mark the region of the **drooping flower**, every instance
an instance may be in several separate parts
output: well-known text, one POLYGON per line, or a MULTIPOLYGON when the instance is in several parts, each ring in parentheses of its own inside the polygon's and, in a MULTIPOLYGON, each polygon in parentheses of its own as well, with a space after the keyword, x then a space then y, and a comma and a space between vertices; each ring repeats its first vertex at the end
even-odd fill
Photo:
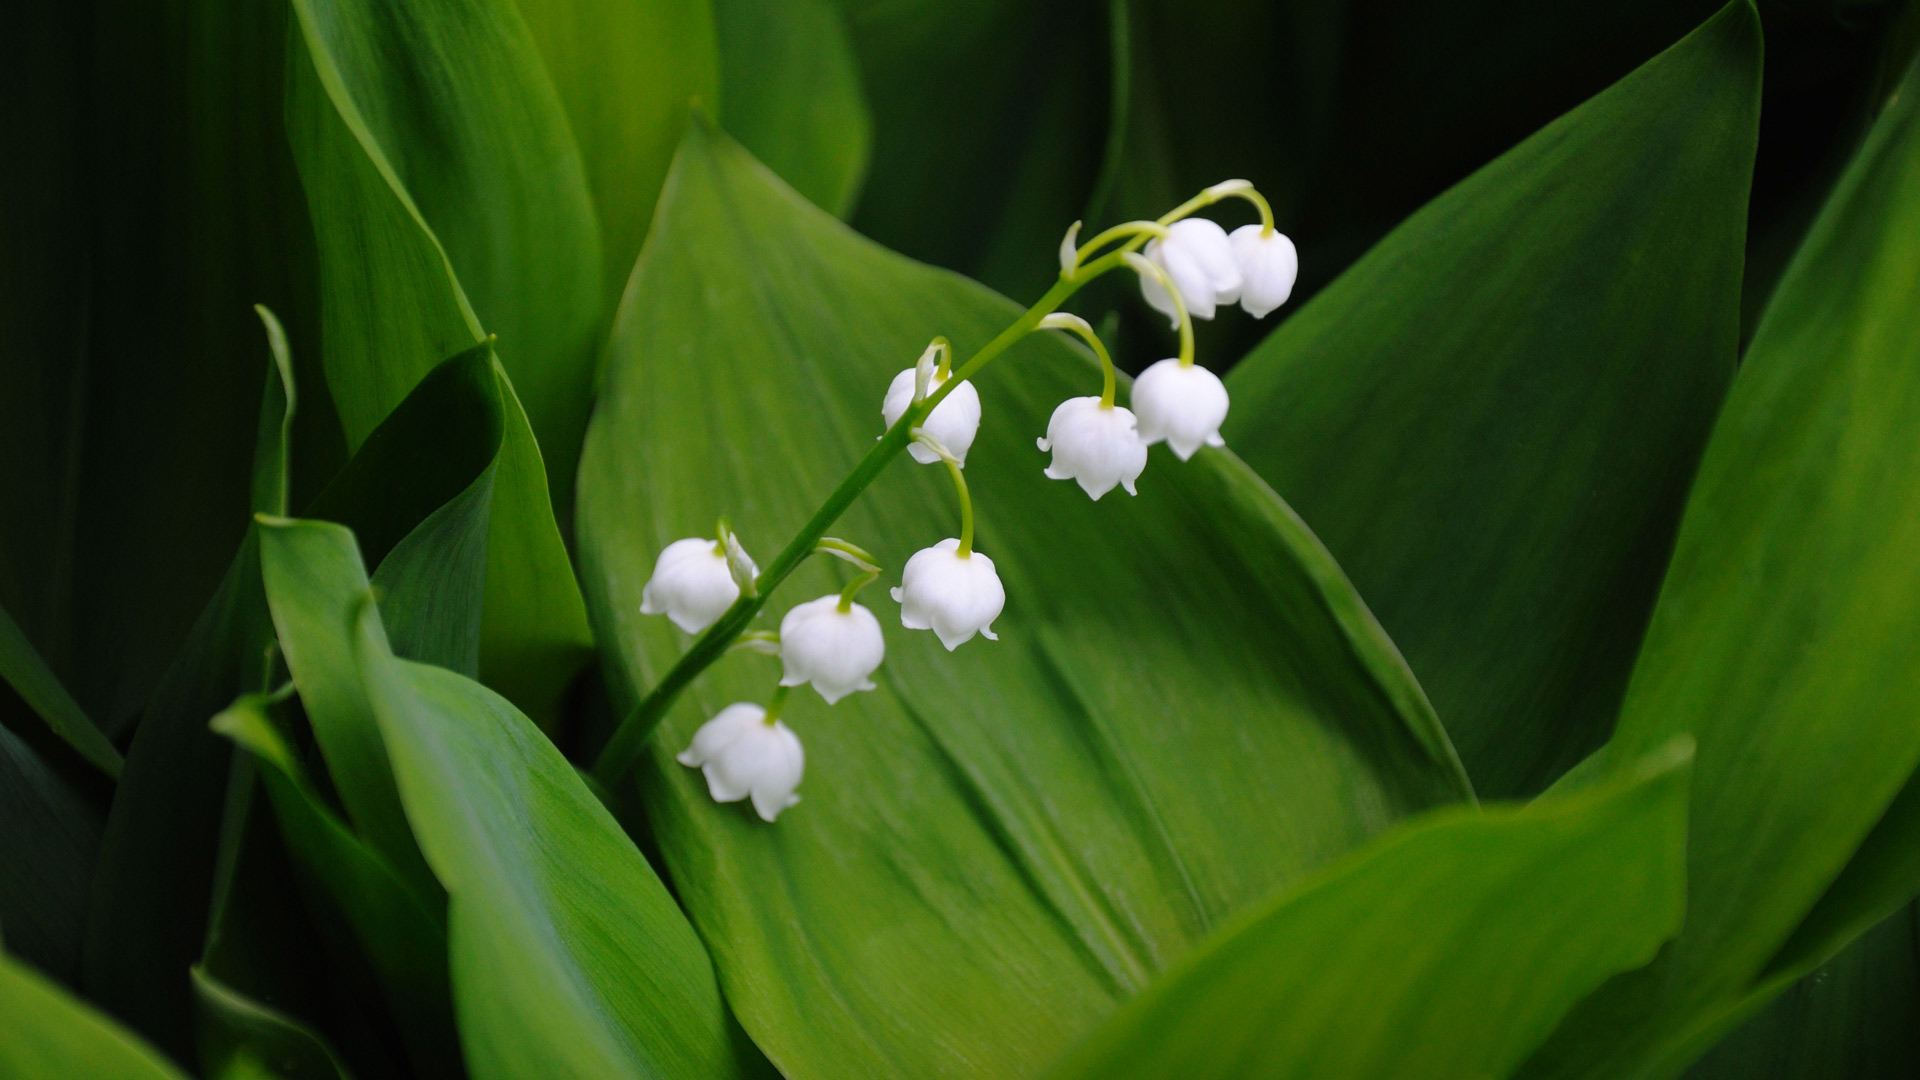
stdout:
MULTIPOLYGON (((947 448, 964 467, 967 452, 975 438, 981 421, 981 403, 977 390, 970 381, 960 384, 940 402, 918 428, 947 448)), ((883 418, 890 429, 914 402, 917 383, 917 369, 909 368, 898 373, 889 386, 883 402, 883 418)), ((916 461, 926 465, 938 462, 942 459, 928 447, 916 442, 909 444, 908 451, 916 461)), ((927 383, 927 393, 938 390, 952 376, 948 373, 934 373, 927 383)))
POLYGON ((960 554, 958 538, 948 538, 911 556, 903 571, 901 586, 891 590, 892 598, 902 605, 902 624, 908 629, 932 629, 949 652, 978 633, 990 640, 998 640, 990 625, 1004 608, 1005 592, 991 559, 976 551, 960 554))
POLYGON ((1141 441, 1134 413, 1125 408, 1104 404, 1099 396, 1069 398, 1056 408, 1050 419, 1046 436, 1036 441, 1040 450, 1053 452, 1051 462, 1043 474, 1055 480, 1075 479, 1091 498, 1097 500, 1117 484, 1130 494, 1136 494, 1135 483, 1147 461, 1147 444, 1141 441))
POLYGON ((791 687, 811 683, 829 705, 854 692, 875 689, 870 677, 881 663, 885 652, 884 638, 878 621, 868 608, 851 602, 843 612, 840 595, 829 595, 797 605, 783 617, 780 627, 780 652, 785 668, 779 685, 791 687))
POLYGON ((1165 440, 1182 461, 1189 459, 1203 445, 1224 446, 1219 430, 1229 410, 1229 395, 1222 381, 1209 370, 1196 364, 1184 365, 1172 358, 1153 363, 1134 381, 1130 402, 1136 414, 1139 439, 1147 446, 1165 440))
MULTIPOLYGON (((1144 249, 1145 258, 1164 269, 1178 290, 1188 312, 1193 318, 1212 319, 1218 305, 1234 303, 1240 296, 1242 287, 1241 272, 1226 232, 1214 221, 1203 218, 1185 218, 1168 226, 1168 236, 1151 241, 1144 249)), ((1140 274, 1143 297, 1150 305, 1168 315, 1176 328, 1179 323, 1177 310, 1164 286, 1152 274, 1140 274)))
POLYGON ((1298 258, 1295 246, 1287 236, 1276 231, 1263 233, 1263 225, 1249 224, 1236 229, 1230 236, 1232 252, 1243 282, 1239 300, 1242 306, 1250 315, 1260 318, 1286 302, 1296 281, 1298 270, 1298 258))
POLYGON ((688 633, 698 633, 712 624, 738 599, 740 592, 724 546, 705 538, 689 538, 672 542, 658 557, 653 574, 643 588, 640 612, 647 615, 666 614, 675 624, 688 633))
POLYGON ((804 753, 798 737, 780 720, 767 721, 766 709, 757 704, 737 703, 727 706, 697 730, 691 742, 676 758, 681 764, 702 769, 712 797, 719 802, 733 802, 750 797, 757 814, 768 823, 776 820, 780 812, 798 803, 800 797, 795 793, 804 773, 804 753))

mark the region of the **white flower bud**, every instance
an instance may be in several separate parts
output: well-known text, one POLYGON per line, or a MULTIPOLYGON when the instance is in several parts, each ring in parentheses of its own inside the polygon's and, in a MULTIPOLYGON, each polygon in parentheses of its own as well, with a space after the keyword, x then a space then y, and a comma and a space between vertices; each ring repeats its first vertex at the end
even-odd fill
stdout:
POLYGON ((876 689, 869 677, 883 661, 885 651, 884 638, 878 621, 868 608, 854 603, 846 612, 839 611, 840 596, 828 595, 796 606, 787 613, 780 624, 780 650, 785 669, 780 685, 790 687, 811 683, 829 705, 854 692, 876 689))
MULTIPOLYGON (((969 449, 976 436, 981 420, 981 403, 976 387, 970 381, 959 384, 918 427, 948 449, 963 467, 969 449)), ((916 371, 910 368, 898 373, 890 385, 883 401, 883 415, 887 427, 891 428, 914 402, 916 371)), ((916 442, 908 445, 908 452, 921 464, 933 464, 941 460, 934 451, 916 442)), ((944 376, 936 374, 930 382, 928 393, 939 389, 951 376, 950 372, 944 376)))
POLYGON ((903 570, 902 585, 891 590, 892 598, 902 605, 902 625, 910 629, 932 629, 950 652, 977 632, 989 640, 998 640, 990 625, 1004 608, 1005 593, 991 559, 976 551, 964 557, 957 553, 959 541, 952 537, 912 555, 903 570))
POLYGON ((640 612, 647 615, 666 614, 675 624, 688 633, 698 633, 712 624, 738 599, 740 592, 725 553, 717 550, 715 541, 703 538, 690 538, 672 542, 658 557, 653 574, 643 588, 640 612))
POLYGON ((1091 498, 1097 500, 1118 484, 1130 494, 1136 494, 1135 481, 1143 470, 1147 459, 1147 446, 1137 433, 1135 415, 1124 407, 1104 406, 1098 396, 1070 398, 1058 406, 1050 418, 1046 437, 1037 440, 1038 448, 1054 455, 1043 475, 1056 480, 1075 479, 1091 498))
POLYGON ((719 802, 735 802, 750 796, 755 810, 764 821, 774 822, 780 812, 800 802, 795 791, 804 773, 804 752, 796 735, 782 722, 766 723, 766 710, 757 704, 737 703, 727 706, 697 730, 688 748, 676 757, 681 764, 702 769, 712 797, 719 802))
POLYGON ((1230 236, 1231 247, 1243 281, 1240 303, 1249 314, 1261 318, 1287 301, 1297 278, 1298 258, 1294 243, 1286 236, 1276 231, 1263 236, 1260 224, 1250 224, 1236 229, 1230 236))
POLYGON ((1177 359, 1166 359, 1149 366, 1134 382, 1130 400, 1137 417, 1138 438, 1147 446, 1165 440, 1182 461, 1187 460, 1203 445, 1224 446, 1219 430, 1229 410, 1229 394, 1218 376, 1198 364, 1182 366, 1177 359))
MULTIPOLYGON (((1214 221, 1203 218, 1185 218, 1168 227, 1168 237, 1151 241, 1144 249, 1144 256, 1164 270, 1179 291, 1189 314, 1196 319, 1213 319, 1218 304, 1230 304, 1239 298, 1242 286, 1241 273, 1226 232, 1214 221)), ((1169 295, 1155 276, 1142 273, 1141 282, 1143 296, 1150 305, 1164 313, 1178 326, 1178 314, 1169 295)))

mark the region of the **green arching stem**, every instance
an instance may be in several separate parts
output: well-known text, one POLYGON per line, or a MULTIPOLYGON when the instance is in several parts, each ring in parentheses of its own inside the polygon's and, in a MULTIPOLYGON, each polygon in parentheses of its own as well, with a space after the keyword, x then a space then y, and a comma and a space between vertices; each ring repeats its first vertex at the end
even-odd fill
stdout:
POLYGON ((1110 409, 1114 406, 1117 387, 1117 378, 1114 364, 1104 344, 1086 321, 1078 316, 1067 313, 1056 312, 1043 319, 1039 327, 1045 329, 1055 329, 1071 331, 1082 337, 1097 355, 1103 369, 1103 390, 1100 402, 1102 408, 1110 409))
POLYGON ((1198 210, 1229 198, 1238 197, 1250 202, 1258 211, 1261 221, 1261 237, 1271 236, 1275 230, 1274 220, 1270 205, 1249 181, 1241 180, 1228 180, 1210 187, 1160 218, 1157 223, 1166 226, 1190 215, 1198 210))
POLYGON ((961 515, 961 526, 956 556, 963 560, 971 557, 974 532, 974 517, 968 488, 964 478, 964 472, 958 461, 949 454, 942 453, 941 457, 947 467, 954 482, 961 515))
POLYGON ((790 695, 791 687, 783 685, 777 685, 771 695, 765 711, 764 722, 769 727, 773 726, 779 718, 790 695))
POLYGON ((772 591, 812 552, 829 527, 894 458, 914 439, 913 432, 950 391, 1038 326, 1038 322, 1089 281, 1122 264, 1115 252, 1060 278, 1036 303, 959 367, 948 381, 924 400, 912 406, 883 434, 790 542, 759 575, 756 596, 743 595, 690 646, 625 717, 596 760, 591 774, 604 786, 612 788, 637 761, 647 739, 682 691, 701 673, 727 651, 761 609, 772 591))
POLYGON ((1145 257, 1131 251, 1122 253, 1126 262, 1141 274, 1152 274, 1171 298, 1176 310, 1180 337, 1179 366, 1183 368, 1193 366, 1195 359, 1194 333, 1191 318, 1180 292, 1164 269, 1145 257))
POLYGON ((850 612, 856 596, 860 589, 880 577, 880 571, 876 569, 864 571, 856 575, 842 591, 837 608, 839 612, 844 614, 850 612))
POLYGON ((952 349, 949 341, 943 336, 936 336, 928 346, 929 350, 938 349, 941 357, 935 370, 934 379, 938 381, 947 378, 951 371, 952 349))
POLYGON ((1122 250, 1134 250, 1147 239, 1164 238, 1168 235, 1167 222, 1131 221, 1111 227, 1080 246, 1075 259, 1076 270, 1089 254, 1118 239, 1130 237, 1133 241, 1122 250))
MULTIPOLYGON (((913 405, 874 444, 813 515, 752 584, 717 621, 702 633, 624 719, 596 760, 591 775, 610 790, 637 761, 647 739, 682 691, 731 647, 766 603, 767 596, 813 551, 830 526, 914 438, 914 431, 947 395, 1028 334, 1085 284, 1124 264, 1154 233, 1143 229, 1131 235, 1121 247, 1063 273, 1031 307, 951 373, 946 382, 913 405)), ((1191 324, 1183 317, 1182 353, 1185 363, 1192 363, 1191 324)), ((963 528, 962 551, 970 551, 971 517, 969 504, 963 528)), ((1173 219, 1214 200, 1203 198, 1173 219)))

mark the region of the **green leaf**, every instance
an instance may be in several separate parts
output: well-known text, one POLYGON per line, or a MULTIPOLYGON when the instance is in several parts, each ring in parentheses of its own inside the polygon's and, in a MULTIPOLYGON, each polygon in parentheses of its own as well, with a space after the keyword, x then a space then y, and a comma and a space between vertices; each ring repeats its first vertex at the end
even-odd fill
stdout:
POLYGON ((1754 151, 1760 87, 1760 25, 1747 3, 1735 3, 1691 36, 1429 204, 1287 322, 1231 373, 1227 442, 1296 507, 1333 552, 1423 681, 1482 794, 1534 794, 1598 745, 1610 732, 1697 461, 1735 366, 1746 198, 1754 151))
POLYGON ((234 1080, 263 1074, 285 1080, 351 1080, 351 1075, 324 1040, 304 1025, 230 988, 198 965, 191 972, 201 1017, 203 1047, 210 1038, 217 1041, 212 1049, 203 1051, 209 1060, 205 1073, 213 1080, 234 1080))
POLYGON ((319 250, 323 347, 328 381, 353 448, 433 364, 477 339, 482 324, 497 334, 550 465, 546 476, 562 507, 571 505, 572 473, 590 405, 603 296, 600 237, 584 168, 558 97, 528 30, 510 0, 387 0, 372 4, 295 0, 298 33, 289 37, 288 129, 307 192, 319 250), (428 303, 430 324, 400 331, 381 320, 383 306, 428 303), (366 293, 394 288, 398 278, 410 296, 375 300, 366 293), (446 279, 435 288, 428 279, 442 251, 446 279), (448 291, 472 300, 449 306, 448 291), (420 235, 400 237, 410 219, 420 235), (383 348, 397 331, 402 349, 383 348), (418 348, 422 334, 437 347, 418 348))
POLYGON ((27 967, 4 955, 0 955, 0 1015, 7 1017, 7 1037, 0 1041, 0 1073, 17 1080, 70 1080, 80 1076, 93 1080, 184 1080, 184 1075, 136 1037, 27 967))
POLYGON ((1890 808, 1920 761, 1920 678, 1909 645, 1920 633, 1920 451, 1911 436, 1920 416, 1920 67, 1915 67, 1882 115, 1774 295, 1708 447, 1608 758, 1610 765, 1681 730, 1699 740, 1689 852, 1689 908, 1685 930, 1653 966, 1607 985, 1576 1012, 1529 1070, 1535 1076, 1621 1076, 1638 1067, 1658 1076, 1676 1072, 1705 1047, 1687 1030, 1746 995, 1890 808))
MULTIPOLYGON (((188 970, 200 955, 214 881, 216 850, 233 751, 206 729, 206 720, 240 693, 262 690, 271 674, 273 630, 260 580, 259 546, 255 528, 245 532, 224 580, 187 636, 135 732, 107 820, 87 920, 83 982, 88 995, 181 1060, 191 1059, 191 1003, 188 970)), ((275 355, 261 400, 251 492, 268 500, 265 511, 288 490, 284 433, 296 400, 287 365, 275 355)))
POLYGON ((1912 1021, 1920 1011, 1920 934, 1916 933, 1914 909, 1910 907, 1895 914, 1774 998, 1686 1072, 1687 1080, 1903 1080, 1920 1073, 1920 1030, 1912 1021))
MULTIPOLYGON (((760 160, 818 206, 844 218, 851 212, 867 167, 872 123, 861 88, 859 71, 843 16, 828 0, 792 0, 774 5, 755 0, 715 0, 713 13, 725 86, 724 118, 729 131, 760 160)), ((669 157, 661 157, 662 177, 669 157)))
MULTIPOLYGON (((640 784, 665 858, 745 1026, 786 1075, 1012 1075, 1041 1064, 1226 916, 1344 852, 1406 813, 1469 795, 1421 693, 1332 561, 1291 512, 1230 455, 1209 452, 1185 467, 1157 453, 1134 500, 1120 492, 1094 505, 1075 486, 1046 480, 1033 440, 1058 400, 1099 386, 1092 358, 1048 334, 1018 344, 980 383, 987 419, 967 461, 983 551, 994 559, 1009 593, 997 643, 977 640, 949 655, 930 635, 890 630, 881 688, 826 709, 807 691, 785 713, 809 749, 805 801, 771 828, 737 806, 714 805, 700 776, 672 761, 699 723, 730 701, 763 700, 778 672, 766 658, 735 653, 697 681, 654 738, 640 784)), ((639 613, 640 589, 666 542, 708 532, 725 512, 751 552, 765 557, 806 520, 882 428, 877 408, 888 381, 940 333, 965 354, 1015 319, 1017 308, 983 288, 876 248, 803 200, 724 137, 700 130, 684 146, 613 339, 609 378, 583 460, 580 548, 616 709, 626 710, 686 645, 686 636, 639 613)), ((955 522, 947 476, 902 461, 834 526, 896 574, 913 549, 939 542, 955 522)), ((818 560, 798 571, 778 607, 840 589, 837 560, 818 560)), ((863 598, 890 627, 899 616, 877 588, 863 598)))
MULTIPOLYGON (((303 34, 289 40, 288 128, 307 186, 319 246, 326 368, 350 441, 356 448, 445 357, 473 348, 482 338, 480 324, 438 239, 346 91, 316 14, 302 15, 303 34)), ((480 665, 482 677, 543 721, 552 721, 560 694, 587 657, 590 640, 584 610, 553 515, 542 453, 510 380, 498 372, 503 424, 490 525, 480 665)), ((507 39, 520 40, 488 19, 480 22, 507 36, 494 44, 517 56, 507 39)), ((542 287, 562 288, 572 278, 559 274, 542 287)), ((373 558, 385 552, 362 536, 373 558)), ((335 50, 364 62, 357 48, 335 50)), ((482 124, 479 116, 464 116, 459 124, 482 124)), ((471 163, 480 177, 496 170, 471 163)), ((543 294, 536 288, 524 299, 531 304, 543 294)), ((440 9, 419 8, 424 18, 440 9)))
POLYGON ((1679 926, 1685 905, 1686 778, 1692 749, 1682 740, 1605 787, 1517 808, 1441 810, 1393 830, 1315 878, 1236 919, 1118 1013, 1050 1075, 1060 1078, 1342 1077, 1396 1079, 1505 1076, 1579 999, 1609 976, 1645 963, 1679 926))
POLYGON ((103 820, 99 808, 37 753, 32 746, 5 726, 0 726, 0 929, 10 950, 64 983, 79 983, 88 892, 101 842, 103 820))
POLYGON ((444 894, 433 881, 430 894, 420 894, 383 857, 354 834, 319 795, 258 696, 249 695, 213 719, 212 728, 247 749, 262 766, 261 777, 291 859, 302 874, 306 890, 349 927, 363 949, 422 1071, 429 1076, 456 1074, 459 1052, 454 1039, 447 965, 444 894))
POLYGON ((689 101, 718 102, 719 83, 713 14, 704 0, 520 0, 518 5, 558 92, 584 165, 600 225, 604 316, 609 319, 643 240, 675 149, 686 126, 689 101))
POLYGON ((449 947, 455 1004, 468 1069, 477 1080, 535 1075, 721 1077, 742 1071, 725 1006, 701 943, 643 857, 550 741, 506 700, 456 673, 391 656, 371 602, 362 606, 355 642, 356 662, 376 710, 409 820, 449 899, 449 947))
POLYGON ((109 777, 118 778, 123 764, 122 756, 88 717, 49 668, 9 613, 0 608, 0 675, 48 728, 81 756, 109 777))

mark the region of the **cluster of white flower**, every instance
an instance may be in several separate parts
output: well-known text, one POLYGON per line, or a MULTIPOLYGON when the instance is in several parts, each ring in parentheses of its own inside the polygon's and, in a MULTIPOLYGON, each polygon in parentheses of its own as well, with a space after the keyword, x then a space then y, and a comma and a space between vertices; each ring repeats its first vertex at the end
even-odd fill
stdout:
MULTIPOLYGON (((1144 300, 1170 316, 1181 335, 1181 355, 1151 364, 1133 384, 1130 409, 1115 404, 1117 378, 1110 355, 1090 326, 1076 315, 1054 312, 1038 319, 1035 328, 1071 331, 1084 339, 1101 361, 1105 383, 1102 395, 1071 398, 1056 407, 1037 446, 1052 455, 1044 476, 1077 482, 1095 501, 1117 485, 1133 495, 1151 445, 1164 441, 1183 462, 1205 445, 1219 446, 1230 400, 1221 379, 1194 362, 1191 317, 1211 319, 1219 308, 1237 303, 1260 318, 1288 299, 1298 270, 1294 244, 1273 229, 1267 205, 1245 181, 1227 181, 1159 222, 1130 222, 1078 247, 1076 222, 1061 246, 1062 282, 1078 285, 1088 254, 1115 240, 1132 238, 1101 265, 1130 265, 1139 275, 1144 300), (1231 195, 1247 198, 1260 208, 1262 221, 1227 234, 1217 223, 1184 214, 1231 195)), ((862 571, 844 591, 798 604, 784 616, 776 641, 785 671, 768 705, 735 702, 702 725, 677 761, 702 770, 715 801, 748 799, 766 822, 796 803, 805 760, 799 739, 779 718, 791 688, 811 684, 829 705, 855 692, 876 688, 871 677, 885 657, 880 621, 853 596, 882 572, 869 555, 845 541, 823 537, 814 550, 847 559, 862 571)), ((989 640, 1007 597, 992 560, 973 549, 973 514, 963 470, 982 419, 981 397, 963 372, 955 375, 949 343, 937 337, 915 365, 896 374, 884 394, 881 413, 890 432, 911 411, 920 410, 907 449, 917 463, 944 464, 953 478, 961 509, 961 533, 914 553, 892 593, 907 629, 931 629, 949 651, 979 634, 989 640)), ((744 596, 757 597, 759 571, 723 522, 718 539, 679 539, 662 550, 642 596, 642 614, 665 614, 684 631, 698 634, 720 619, 744 596)))

